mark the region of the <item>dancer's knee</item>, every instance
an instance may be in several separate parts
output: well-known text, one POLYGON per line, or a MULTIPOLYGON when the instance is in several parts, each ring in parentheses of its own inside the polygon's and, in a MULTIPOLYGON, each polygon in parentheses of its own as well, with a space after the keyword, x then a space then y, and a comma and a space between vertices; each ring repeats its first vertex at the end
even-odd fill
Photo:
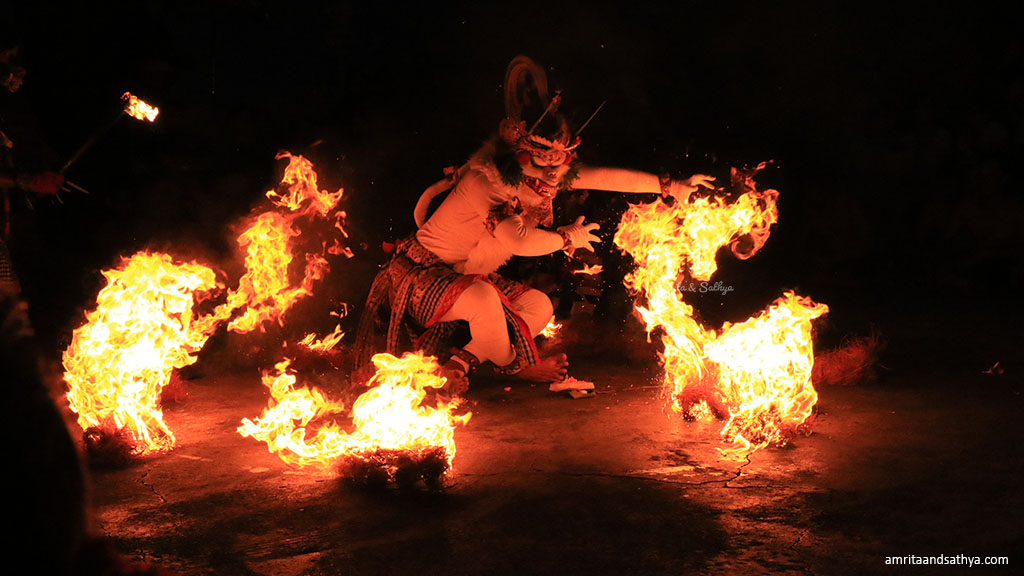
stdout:
POLYGON ((477 281, 469 285, 460 297, 460 304, 464 304, 468 309, 466 313, 467 319, 472 325, 474 321, 499 319, 504 323, 504 313, 501 300, 496 289, 492 284, 482 281, 477 281))
POLYGON ((530 289, 515 301, 515 308, 526 323, 531 332, 531 336, 535 336, 539 334, 551 319, 554 311, 553 306, 549 297, 541 291, 534 289, 530 289))

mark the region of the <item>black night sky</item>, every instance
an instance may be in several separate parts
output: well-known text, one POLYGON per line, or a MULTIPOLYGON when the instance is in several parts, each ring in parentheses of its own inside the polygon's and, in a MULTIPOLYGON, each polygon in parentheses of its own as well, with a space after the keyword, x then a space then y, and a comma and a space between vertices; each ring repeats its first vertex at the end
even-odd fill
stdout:
MULTIPOLYGON (((41 337, 56 349, 64 343, 103 282, 97 271, 146 246, 217 262, 232 257, 231 224, 247 213, 279 177, 278 149, 313 158, 327 187, 344 186, 356 259, 332 278, 357 312, 376 266, 385 261, 377 245, 411 232, 414 200, 448 165, 459 164, 493 132, 502 115, 502 79, 509 59, 525 53, 544 65, 577 123, 605 99, 608 103, 584 136, 583 161, 685 175, 703 171, 726 179, 729 168, 773 160, 760 182, 780 190, 781 220, 763 252, 749 262, 723 261, 720 277, 746 290, 724 314, 747 315, 790 286, 830 304, 841 332, 864 332, 912 309, 922 314, 959 302, 965 322, 1004 327, 1015 313, 1004 305, 1022 282, 1017 243, 1023 211, 1015 175, 1024 157, 1024 56, 1015 20, 992 10, 812 2, 700 2, 589 4, 566 2, 450 5, 381 3, 184 2, 34 7, 26 3, 4 9, 3 43, 20 43, 27 76, 22 91, 2 102, 40 143, 23 160, 57 168, 80 144, 117 114, 126 89, 162 108, 156 125, 121 120, 67 174, 91 195, 62 195, 64 203, 35 198, 33 212, 18 203, 16 233, 11 242, 41 337)), ((593 195, 602 215, 623 209, 622 199, 593 195)), ((616 218, 602 222, 609 238, 616 218)))

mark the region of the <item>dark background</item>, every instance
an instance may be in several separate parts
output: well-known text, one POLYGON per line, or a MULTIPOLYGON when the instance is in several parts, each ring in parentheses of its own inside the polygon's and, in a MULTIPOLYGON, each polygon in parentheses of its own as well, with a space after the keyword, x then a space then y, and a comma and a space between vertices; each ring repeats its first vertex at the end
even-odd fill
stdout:
MULTIPOLYGON (((196 2, 30 7, 28 1, 3 9, 2 44, 20 43, 28 74, 22 91, 2 103, 34 123, 43 143, 24 160, 58 166, 87 138, 117 114, 126 89, 161 108, 156 125, 123 119, 67 173, 91 195, 62 195, 64 204, 36 198, 33 211, 17 206, 18 229, 12 243, 38 331, 51 350, 61 350, 103 283, 99 270, 146 246, 220 263, 233 257, 232 223, 247 213, 278 180, 283 164, 272 159, 281 148, 312 158, 327 189, 343 186, 356 259, 335 263, 331 282, 357 315, 376 266, 385 261, 379 243, 411 232, 414 199, 450 165, 460 163, 493 133, 503 113, 502 84, 506 64, 516 54, 527 54, 546 67, 552 85, 563 90, 566 111, 579 122, 604 99, 608 103, 584 134, 583 161, 685 175, 700 171, 726 179, 729 168, 772 160, 760 183, 780 190, 780 220, 763 252, 745 263, 723 256, 719 278, 737 290, 701 304, 711 320, 742 319, 790 287, 831 305, 836 334, 863 334, 875 327, 896 339, 929 338, 953 351, 964 342, 1019 351, 1019 305, 1012 298, 1022 285, 1018 238, 1024 216, 1017 174, 1024 158, 1024 66, 1018 21, 992 7, 873 6, 862 3, 677 2, 588 5, 565 2, 409 6, 404 3, 196 2)), ((605 192, 590 197, 607 214, 626 206, 605 192)), ((617 220, 610 216, 603 224, 609 238, 617 220)), ((978 363, 1008 360, 980 353, 978 363)))

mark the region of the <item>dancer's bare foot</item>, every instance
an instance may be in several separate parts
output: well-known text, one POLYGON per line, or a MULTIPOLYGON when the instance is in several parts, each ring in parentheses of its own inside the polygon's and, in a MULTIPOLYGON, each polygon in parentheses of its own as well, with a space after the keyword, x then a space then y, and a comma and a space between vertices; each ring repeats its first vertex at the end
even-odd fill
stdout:
POLYGON ((448 399, 456 397, 461 397, 468 391, 469 385, 468 375, 459 367, 450 366, 449 363, 439 369, 437 374, 447 380, 445 386, 438 391, 438 395, 448 399))
POLYGON ((543 358, 535 365, 524 368, 515 374, 515 378, 534 382, 545 383, 550 383, 560 381, 566 377, 568 364, 566 355, 562 353, 549 356, 543 358))

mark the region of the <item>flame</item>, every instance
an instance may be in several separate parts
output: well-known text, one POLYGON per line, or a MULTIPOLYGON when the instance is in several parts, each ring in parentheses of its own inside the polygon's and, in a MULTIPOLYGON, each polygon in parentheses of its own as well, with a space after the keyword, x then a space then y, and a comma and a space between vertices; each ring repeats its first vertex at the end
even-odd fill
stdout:
POLYGON ((285 170, 279 189, 284 189, 280 191, 273 190, 267 191, 266 195, 275 205, 286 208, 291 212, 314 213, 325 219, 338 203, 343 194, 342 188, 333 193, 319 190, 317 183, 317 175, 313 168, 312 162, 300 155, 295 156, 283 150, 274 157, 278 160, 285 158, 289 159, 289 163, 285 170))
MULTIPOLYGON (((293 260, 293 239, 301 234, 295 225, 300 217, 327 219, 341 198, 343 190, 332 193, 318 190, 316 173, 311 162, 303 157, 281 151, 275 159, 290 159, 279 187, 266 193, 277 208, 258 215, 251 224, 238 238, 239 246, 246 251, 245 261, 246 271, 240 280, 237 288, 229 292, 228 299, 219 311, 229 315, 240 308, 243 312, 228 324, 228 330, 240 333, 251 332, 269 321, 281 322, 284 314, 299 300, 312 294, 314 284, 326 276, 330 265, 320 254, 307 254, 302 281, 293 285, 289 275, 289 268, 293 260)), ((335 228, 343 231, 341 224, 345 214, 337 212, 335 218, 335 228)))
POLYGON ((275 371, 264 372, 262 382, 271 392, 271 404, 257 420, 244 419, 237 432, 244 437, 250 437, 266 443, 270 452, 275 453, 287 463, 301 467, 312 465, 326 468, 335 459, 344 453, 347 435, 333 423, 328 423, 318 429, 311 438, 306 438, 309 422, 327 415, 342 412, 345 407, 326 398, 319 390, 304 387, 295 389, 296 376, 287 370, 291 361, 285 360, 275 365, 275 371))
POLYGON ((592 266, 585 263, 582 268, 578 270, 573 271, 572 274, 591 275, 595 275, 600 274, 603 270, 603 265, 596 265, 592 266))
POLYGON ((547 338, 552 338, 556 336, 559 332, 562 326, 562 324, 556 321, 553 316, 539 334, 547 338))
MULTIPOLYGON (((329 215, 343 194, 318 191, 311 162, 284 152, 277 157, 290 159, 277 197, 268 192, 278 209, 262 212, 239 237, 239 243, 246 252, 246 271, 235 290, 208 317, 192 318, 193 298, 218 286, 213 271, 197 264, 174 264, 169 255, 140 253, 125 261, 120 269, 104 272, 109 284, 98 295, 96 310, 87 315, 87 324, 74 331, 72 344, 64 353, 65 376, 69 386, 68 399, 83 428, 107 426, 128 431, 136 454, 171 449, 175 438, 164 422, 159 405, 160 390, 168 383, 172 370, 195 362, 194 355, 221 323, 241 311, 227 326, 235 332, 250 332, 269 319, 280 322, 284 313, 299 299, 312 293, 313 284, 325 276, 329 268, 327 260, 319 254, 306 254, 303 280, 293 286, 289 279, 289 266, 293 260, 291 240, 301 232, 294 225, 300 216, 330 220, 329 215)), ((130 100, 128 113, 139 111, 151 120, 159 113, 127 92, 123 98, 130 100)), ((341 339, 340 325, 331 335, 311 344, 329 350, 341 339)), ((342 231, 343 212, 334 216, 334 227, 342 231)), ((284 382, 275 389, 279 395, 288 395, 284 382)))
POLYGON ((741 323, 724 325, 714 340, 704 343, 705 357, 718 367, 718 386, 731 410, 722 434, 726 440, 742 446, 745 453, 771 444, 784 445, 787 437, 810 417, 818 397, 811 380, 814 357, 810 321, 827 313, 828 307, 789 291, 775 301, 766 311, 741 323))
POLYGON ((435 407, 421 405, 429 388, 441 389, 447 381, 436 374, 438 367, 435 358, 412 354, 397 358, 388 354, 379 354, 371 358, 378 370, 367 385, 371 388, 357 399, 352 408, 353 432, 345 433, 331 422, 319 428, 311 438, 306 438, 310 422, 325 415, 340 412, 342 406, 327 399, 317 389, 295 388, 296 377, 287 371, 288 361, 277 364, 275 373, 264 374, 263 382, 271 391, 271 405, 257 420, 244 419, 238 433, 267 443, 269 451, 288 463, 301 467, 312 466, 326 469, 342 457, 365 461, 376 461, 381 453, 427 454, 441 450, 449 468, 455 455, 454 426, 467 423, 472 414, 452 415, 460 400, 439 401, 435 407))
POLYGON ((298 343, 312 351, 325 353, 330 351, 338 344, 345 334, 341 329, 341 325, 338 324, 332 333, 317 340, 315 333, 309 333, 298 343))
POLYGON ((689 419, 698 419, 710 412, 727 419, 721 435, 743 454, 770 444, 784 444, 789 434, 807 420, 818 398, 809 379, 813 358, 810 321, 828 311, 826 306, 788 292, 762 313, 740 324, 727 324, 717 331, 704 328, 695 318, 693 308, 683 300, 677 282, 686 277, 706 282, 717 270, 716 252, 727 244, 738 257, 747 259, 760 249, 778 218, 776 190, 756 191, 752 177, 764 164, 750 172, 733 172, 733 183, 745 192, 732 203, 716 197, 699 198, 690 203, 632 205, 624 215, 615 237, 616 244, 634 257, 638 267, 624 279, 629 287, 643 296, 647 304, 635 306, 649 333, 659 327, 663 330, 665 386, 672 399, 673 409, 689 419))
POLYGON ((363 457, 376 450, 393 450, 416 451, 443 447, 449 466, 455 456, 454 425, 469 422, 470 412, 460 416, 451 415, 460 403, 458 397, 446 402, 440 401, 434 408, 422 405, 428 388, 441 389, 446 383, 446 379, 436 374, 439 368, 434 358, 415 354, 406 354, 401 359, 388 354, 377 354, 371 360, 378 370, 367 384, 371 389, 356 400, 353 407, 353 423, 357 426, 350 445, 351 455, 363 457))
POLYGON ((159 399, 161 390, 169 381, 173 370, 196 362, 194 353, 200 350, 216 326, 216 319, 192 317, 196 296, 218 287, 213 270, 195 263, 177 264, 166 254, 140 252, 122 262, 118 269, 102 271, 108 282, 98 295, 96 309, 86 315, 87 323, 74 331, 71 343, 62 356, 68 388, 67 398, 71 409, 78 414, 78 423, 83 429, 111 426, 129 433, 134 453, 139 455, 172 448, 176 440, 163 420, 159 399))
POLYGON ((120 97, 128 102, 124 111, 129 115, 139 120, 145 120, 150 122, 154 122, 159 113, 159 108, 150 105, 129 92, 126 92, 120 97))

